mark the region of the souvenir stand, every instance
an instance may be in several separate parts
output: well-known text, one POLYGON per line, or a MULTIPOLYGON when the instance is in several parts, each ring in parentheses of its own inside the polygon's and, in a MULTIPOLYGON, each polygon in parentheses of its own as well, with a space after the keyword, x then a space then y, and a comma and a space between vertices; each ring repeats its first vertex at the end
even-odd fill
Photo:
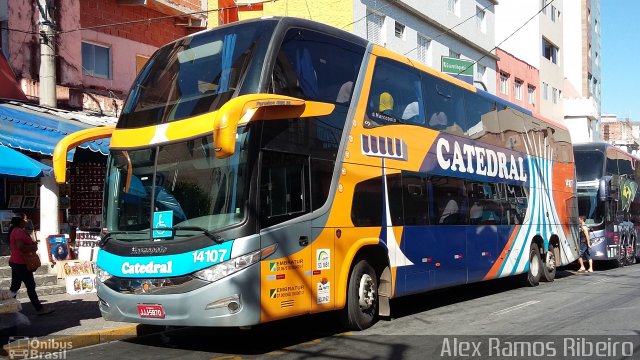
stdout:
POLYGON ((65 278, 68 294, 77 294, 95 291, 95 264, 99 250, 98 245, 100 238, 102 226, 102 200, 105 177, 106 157, 98 155, 78 149, 74 161, 68 169, 68 183, 60 186, 60 208, 64 210, 66 222, 62 224, 61 231, 68 239, 68 259, 52 260, 57 263, 56 268, 59 278, 65 278))

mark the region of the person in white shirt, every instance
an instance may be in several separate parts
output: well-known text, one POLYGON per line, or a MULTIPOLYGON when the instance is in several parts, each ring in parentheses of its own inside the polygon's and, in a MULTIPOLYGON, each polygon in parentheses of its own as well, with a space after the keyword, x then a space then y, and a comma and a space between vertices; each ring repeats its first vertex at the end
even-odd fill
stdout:
POLYGON ((452 198, 451 197, 451 193, 446 194, 448 195, 449 200, 446 205, 439 221, 440 224, 444 224, 446 219, 450 216, 455 215, 458 213, 459 209, 457 202, 452 198))

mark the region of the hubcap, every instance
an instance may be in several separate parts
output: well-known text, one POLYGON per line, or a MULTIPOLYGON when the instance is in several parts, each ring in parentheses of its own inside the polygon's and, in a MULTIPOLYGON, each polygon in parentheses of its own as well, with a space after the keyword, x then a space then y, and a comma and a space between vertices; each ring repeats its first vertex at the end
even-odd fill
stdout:
POLYGON ((540 262, 536 261, 535 252, 532 251, 531 253, 530 264, 530 271, 531 273, 534 277, 538 275, 540 269, 539 268, 539 263, 540 262))
POLYGON ((362 310, 370 309, 373 305, 375 300, 375 287, 373 279, 367 274, 365 274, 360 278, 359 291, 359 305, 362 310))
POLYGON ((555 261, 555 257, 552 250, 550 250, 547 252, 546 261, 546 266, 549 271, 553 271, 554 270, 556 266, 555 261))

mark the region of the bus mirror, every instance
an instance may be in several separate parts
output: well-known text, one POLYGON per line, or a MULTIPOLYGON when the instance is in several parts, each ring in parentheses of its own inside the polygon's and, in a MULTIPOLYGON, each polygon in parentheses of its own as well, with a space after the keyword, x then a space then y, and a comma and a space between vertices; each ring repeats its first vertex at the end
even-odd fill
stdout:
POLYGON ((229 101, 219 109, 213 123, 213 135, 216 157, 221 159, 232 155, 235 151, 236 135, 238 126, 253 120, 272 120, 323 116, 331 114, 335 108, 335 104, 309 101, 283 95, 269 94, 252 94, 240 96, 229 101))
POLYGON ((104 127, 100 127, 85 129, 68 135, 58 142, 54 150, 53 157, 53 165, 56 182, 61 183, 66 183, 66 169, 67 153, 72 149, 86 142, 98 139, 106 138, 110 137, 116 126, 106 126, 104 127))
POLYGON ((604 176, 604 177, 600 179, 598 192, 600 201, 605 201, 609 198, 610 194, 611 180, 611 176, 604 176))

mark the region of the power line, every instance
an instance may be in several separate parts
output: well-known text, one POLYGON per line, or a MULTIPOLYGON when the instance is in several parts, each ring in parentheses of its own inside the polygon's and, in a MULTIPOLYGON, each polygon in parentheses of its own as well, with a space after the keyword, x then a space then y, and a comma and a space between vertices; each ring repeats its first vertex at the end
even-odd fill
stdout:
POLYGON ((498 44, 490 50, 477 60, 474 61, 469 65, 458 73, 456 74, 459 75, 463 73, 483 59, 489 54, 496 49, 501 45, 508 40, 532 20, 536 17, 550 5, 556 0, 552 0, 547 3, 531 17, 523 24, 514 31, 498 44))
POLYGON ((373 14, 373 13, 381 10, 392 5, 392 3, 388 3, 385 5, 381 5, 380 7, 376 8, 371 12, 369 12, 364 16, 340 28, 343 29, 356 23, 357 23, 362 20, 373 14))
POLYGON ((310 20, 313 20, 311 15, 309 7, 308 2, 309 1, 305 0, 305 2, 309 16, 310 20))
POLYGON ((0 30, 4 30, 21 33, 35 35, 40 33, 36 31, 28 31, 17 29, 4 27, 0 27, 0 30))

